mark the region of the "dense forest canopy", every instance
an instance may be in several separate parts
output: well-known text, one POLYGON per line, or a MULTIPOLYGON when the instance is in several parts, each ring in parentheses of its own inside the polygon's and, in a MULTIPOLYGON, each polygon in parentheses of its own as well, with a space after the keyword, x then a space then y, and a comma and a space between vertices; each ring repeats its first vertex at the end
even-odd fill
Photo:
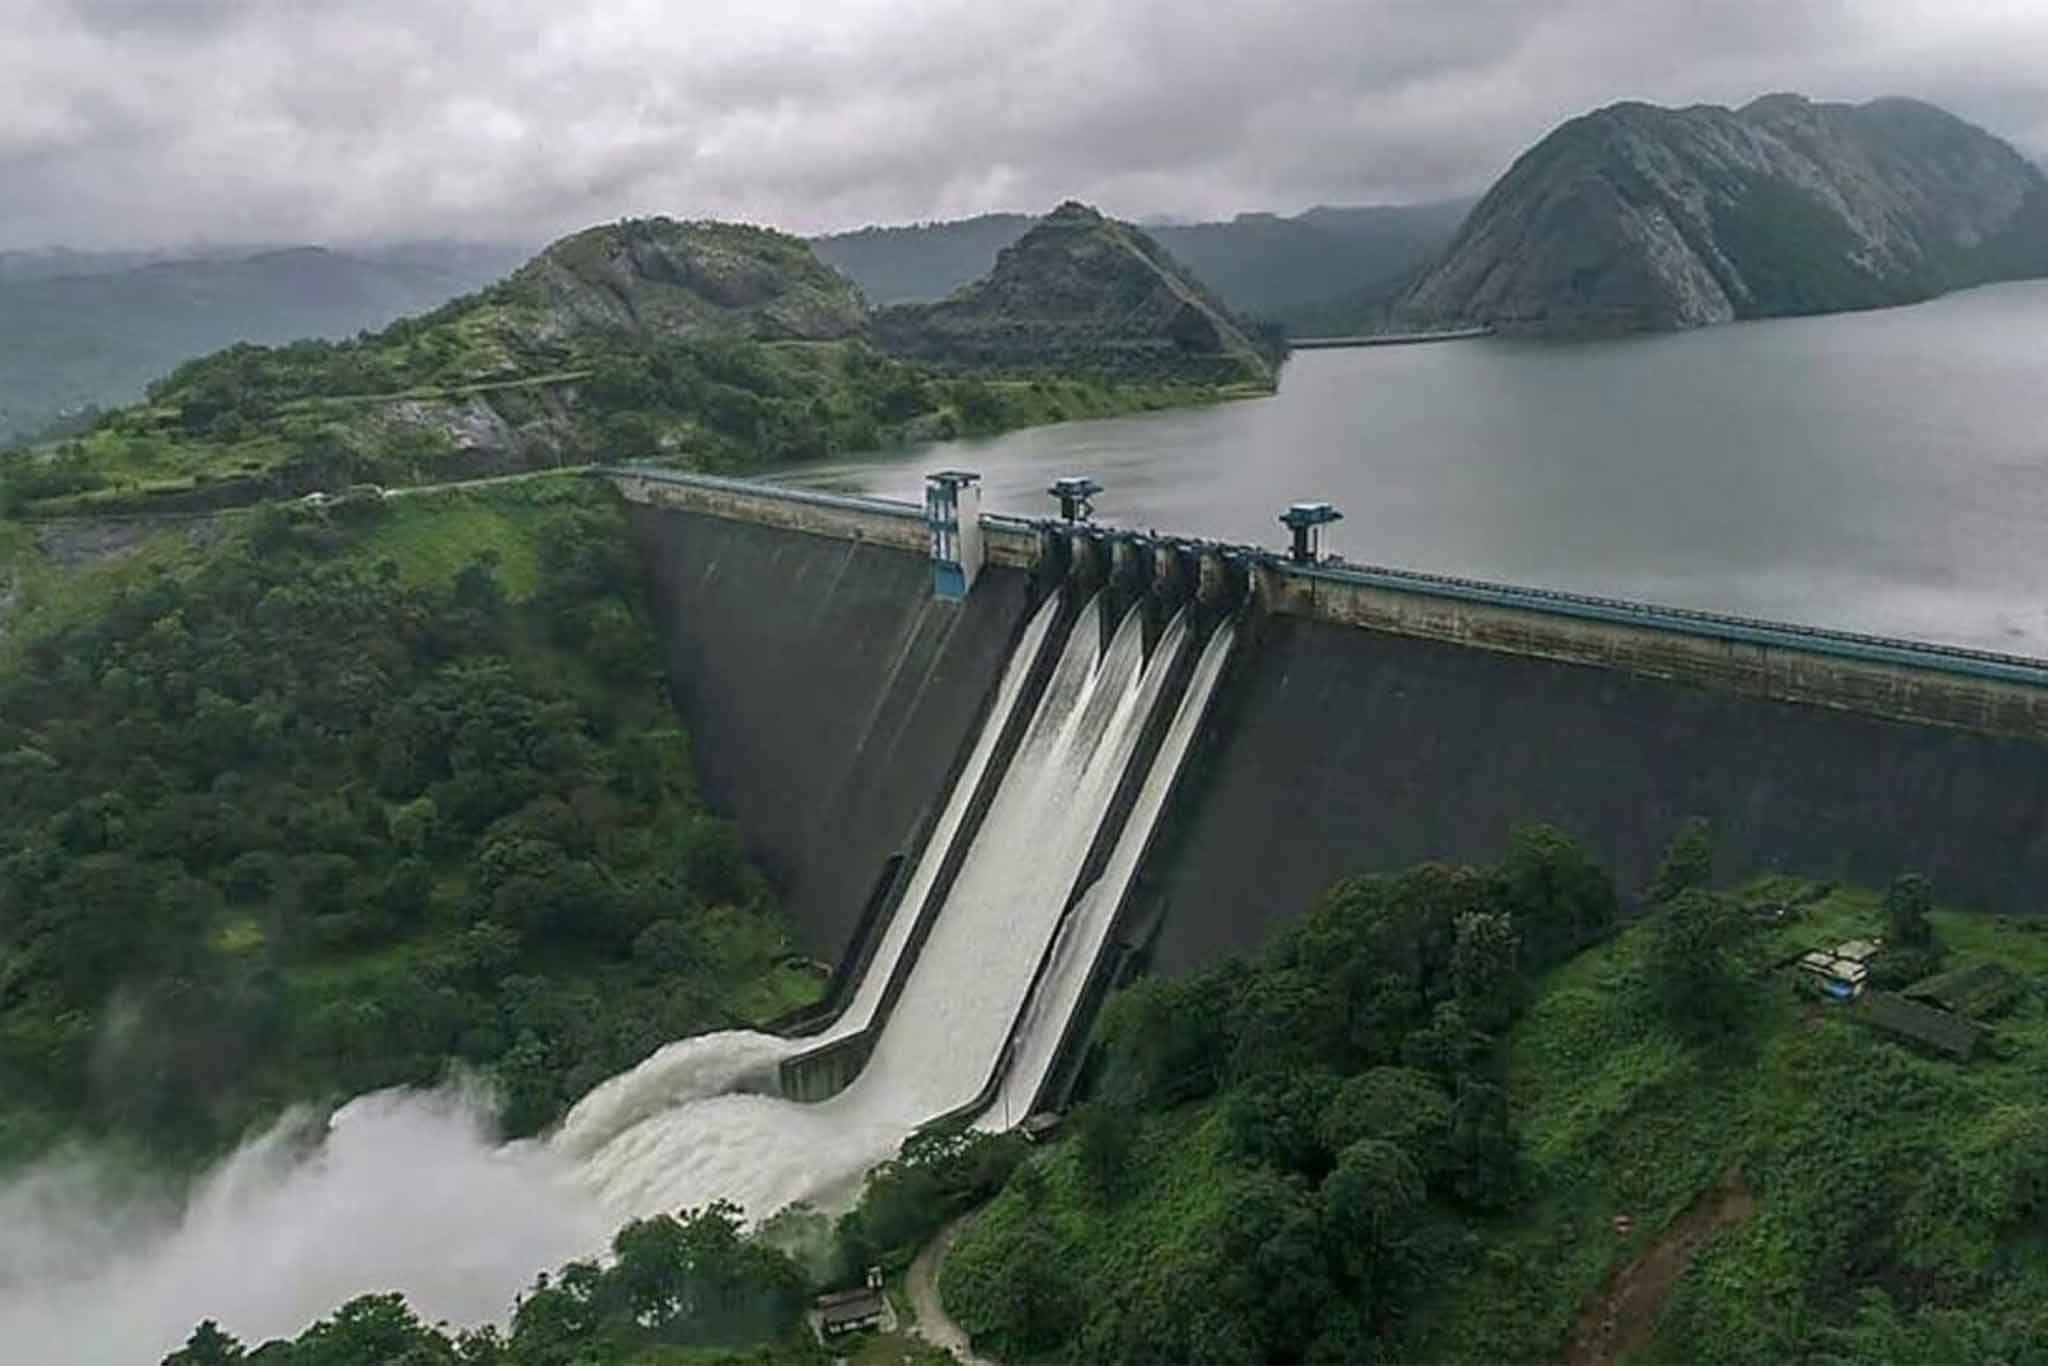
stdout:
POLYGON ((20 1156, 74 1126, 127 1137, 156 1154, 211 1152, 287 1101, 436 1079, 451 1058, 494 1069, 505 1089, 508 1130, 532 1132, 588 1087, 671 1039, 751 1014, 744 986, 772 975, 783 937, 765 888, 692 788, 688 742, 665 705, 635 560, 608 492, 559 482, 439 500, 266 509, 184 571, 148 574, 12 646, 0 682, 0 1150, 20 1156))

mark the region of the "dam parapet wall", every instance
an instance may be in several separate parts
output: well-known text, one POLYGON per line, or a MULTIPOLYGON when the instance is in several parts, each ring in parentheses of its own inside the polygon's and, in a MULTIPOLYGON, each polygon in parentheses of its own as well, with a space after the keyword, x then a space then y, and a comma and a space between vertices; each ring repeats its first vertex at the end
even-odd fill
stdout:
POLYGON ((1303 566, 1266 561, 1256 571, 1261 602, 1278 614, 1517 655, 1582 664, 1729 692, 1988 733, 2048 740, 2048 663, 2008 655, 1389 569, 1323 565, 1303 566))

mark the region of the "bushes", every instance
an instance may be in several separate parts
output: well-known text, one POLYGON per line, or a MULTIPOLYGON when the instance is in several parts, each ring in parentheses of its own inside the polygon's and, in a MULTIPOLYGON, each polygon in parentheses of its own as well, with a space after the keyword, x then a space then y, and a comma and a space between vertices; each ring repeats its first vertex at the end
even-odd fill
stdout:
POLYGON ((852 1279, 867 1265, 906 1266, 919 1248, 948 1221, 997 1193, 1024 1157, 1025 1142, 1015 1134, 996 1135, 974 1130, 951 1131, 923 1130, 906 1140, 898 1157, 868 1173, 859 1204, 840 1219, 836 1230, 842 1278, 852 1279))

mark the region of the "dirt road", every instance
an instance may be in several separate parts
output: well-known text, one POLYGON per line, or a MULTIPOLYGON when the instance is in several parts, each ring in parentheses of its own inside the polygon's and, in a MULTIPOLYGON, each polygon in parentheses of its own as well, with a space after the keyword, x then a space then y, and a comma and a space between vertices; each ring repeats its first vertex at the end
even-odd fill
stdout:
POLYGON ((992 1362, 973 1353, 966 1333, 945 1313, 937 1288, 940 1268, 958 1236, 975 1216, 976 1211, 963 1216, 944 1227, 916 1257, 906 1277, 906 1290, 916 1314, 916 1322, 908 1331, 950 1353, 965 1366, 996 1366, 992 1362))

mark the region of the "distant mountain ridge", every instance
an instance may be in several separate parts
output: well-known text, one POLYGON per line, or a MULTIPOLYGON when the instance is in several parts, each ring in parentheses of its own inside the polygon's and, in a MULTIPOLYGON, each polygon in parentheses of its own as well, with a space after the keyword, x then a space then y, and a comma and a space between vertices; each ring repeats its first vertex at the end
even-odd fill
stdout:
POLYGON ((395 248, 384 260, 308 246, 134 263, 134 253, 8 252, 11 274, 0 276, 0 445, 20 439, 87 406, 108 407, 139 399, 146 384, 188 358, 240 341, 273 344, 309 337, 347 336, 441 304, 502 274, 502 249, 423 249, 426 265, 395 248))
POLYGON ((1849 106, 1780 93, 1732 110, 1710 105, 1674 110, 1638 103, 1617 105, 1571 120, 1526 152, 1479 203, 1445 254, 1396 305, 1396 321, 1414 327, 1476 322, 1517 332, 1597 332, 1683 328, 1731 320, 1901 304, 1976 283, 2048 274, 2048 177, 2005 142, 1929 104, 1896 98, 1849 106))
MULTIPOLYGON (((1355 295, 1382 301, 1447 245, 1474 201, 1458 199, 1416 205, 1314 208, 1292 217, 1247 212, 1228 222, 1149 224, 1142 229, 1159 245, 1194 272, 1235 313, 1296 326, 1312 319, 1322 329, 1330 302, 1355 295)), ((1038 220, 1022 214, 990 214, 956 221, 872 228, 815 238, 811 242, 819 257, 854 281, 875 305, 938 300, 990 271, 1000 250, 1018 241, 1038 220)))

